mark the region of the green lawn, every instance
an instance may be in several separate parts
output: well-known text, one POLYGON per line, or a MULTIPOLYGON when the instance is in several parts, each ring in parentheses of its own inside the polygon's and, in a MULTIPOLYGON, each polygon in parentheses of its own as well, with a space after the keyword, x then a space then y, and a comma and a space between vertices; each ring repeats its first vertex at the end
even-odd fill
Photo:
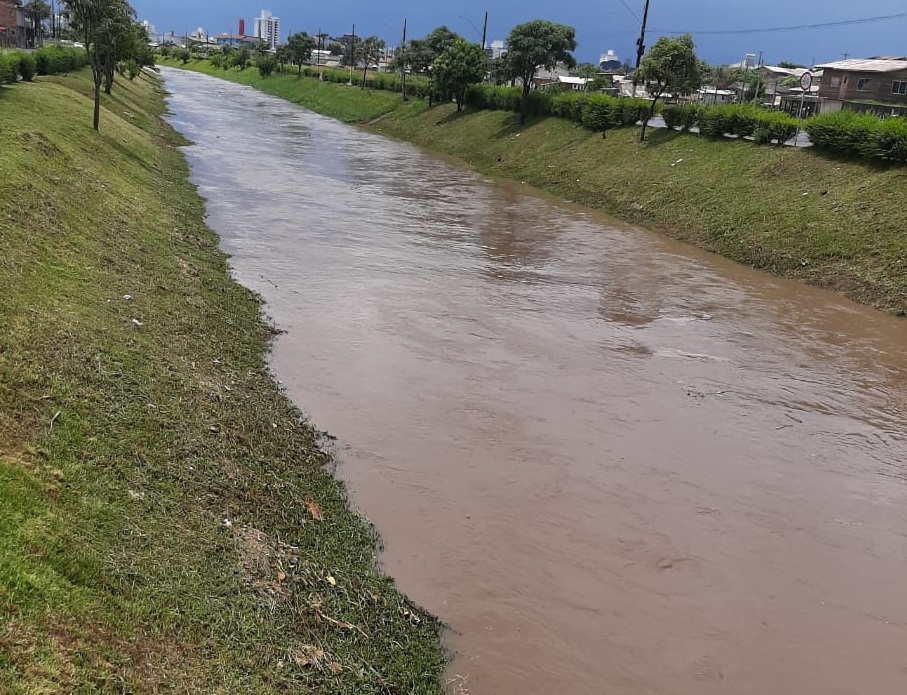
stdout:
POLYGON ((90 77, 84 73, 0 88, 0 373, 0 693, 440 693, 443 662, 438 623, 409 604, 376 569, 375 534, 349 507, 314 434, 271 381, 265 360, 272 332, 260 319, 258 298, 231 281, 215 235, 203 225, 203 204, 189 183, 177 136, 157 118, 164 108, 159 87, 150 77, 118 82, 112 97, 105 98, 100 134, 91 131, 90 77))

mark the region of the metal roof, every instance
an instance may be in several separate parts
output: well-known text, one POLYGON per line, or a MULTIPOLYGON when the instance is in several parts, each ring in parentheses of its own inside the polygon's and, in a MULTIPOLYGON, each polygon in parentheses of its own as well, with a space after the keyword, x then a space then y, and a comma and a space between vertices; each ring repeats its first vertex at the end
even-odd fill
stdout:
POLYGON ((857 72, 878 72, 882 73, 903 70, 907 70, 907 58, 873 58, 869 59, 852 59, 828 63, 816 66, 816 68, 830 69, 857 72))

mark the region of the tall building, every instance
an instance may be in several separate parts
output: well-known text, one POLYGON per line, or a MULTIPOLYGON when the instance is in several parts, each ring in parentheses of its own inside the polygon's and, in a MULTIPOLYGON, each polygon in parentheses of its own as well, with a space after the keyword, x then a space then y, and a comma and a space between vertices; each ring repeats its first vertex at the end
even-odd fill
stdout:
POLYGON ((254 20, 254 36, 267 44, 272 48, 276 48, 280 41, 279 30, 280 26, 278 17, 273 16, 271 12, 267 10, 261 10, 261 16, 254 20))

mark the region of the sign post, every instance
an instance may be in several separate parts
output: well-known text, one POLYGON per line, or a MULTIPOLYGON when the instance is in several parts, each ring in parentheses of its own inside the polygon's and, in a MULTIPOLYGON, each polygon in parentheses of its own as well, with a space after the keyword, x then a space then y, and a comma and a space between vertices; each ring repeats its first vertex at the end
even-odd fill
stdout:
POLYGON ((795 141, 795 145, 799 142, 799 138, 801 129, 802 117, 804 107, 805 97, 812 85, 813 75, 807 70, 800 78, 800 86, 802 90, 800 103, 798 113, 797 135, 795 141))

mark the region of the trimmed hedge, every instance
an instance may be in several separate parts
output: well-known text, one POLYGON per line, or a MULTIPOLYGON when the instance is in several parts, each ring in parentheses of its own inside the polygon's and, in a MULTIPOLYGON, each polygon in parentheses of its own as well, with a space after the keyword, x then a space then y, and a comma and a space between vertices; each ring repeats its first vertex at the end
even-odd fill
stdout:
POLYGON ((34 54, 37 75, 52 75, 74 71, 88 65, 87 54, 84 49, 62 48, 51 46, 38 49, 34 54))
POLYGON ((694 126, 698 126, 700 134, 708 138, 719 139, 729 135, 740 137, 752 137, 757 144, 769 144, 775 140, 780 146, 796 135, 797 121, 784 113, 764 110, 752 105, 725 105, 713 107, 706 107, 695 105, 671 105, 664 107, 662 114, 668 127, 689 130, 694 126))
POLYGON ((836 154, 903 164, 907 163, 907 119, 901 117, 882 120, 875 116, 861 114, 851 111, 844 110, 831 114, 819 115, 806 122, 806 129, 815 148, 836 154))
MULTIPOLYGON (((638 99, 617 98, 600 94, 585 94, 573 92, 559 92, 531 91, 529 100, 528 116, 551 116, 568 119, 595 132, 604 132, 614 128, 634 126, 648 114, 649 102, 638 99)), ((521 89, 517 87, 500 87, 488 85, 474 85, 467 91, 466 105, 479 110, 495 110, 518 111, 520 106, 521 89)))

